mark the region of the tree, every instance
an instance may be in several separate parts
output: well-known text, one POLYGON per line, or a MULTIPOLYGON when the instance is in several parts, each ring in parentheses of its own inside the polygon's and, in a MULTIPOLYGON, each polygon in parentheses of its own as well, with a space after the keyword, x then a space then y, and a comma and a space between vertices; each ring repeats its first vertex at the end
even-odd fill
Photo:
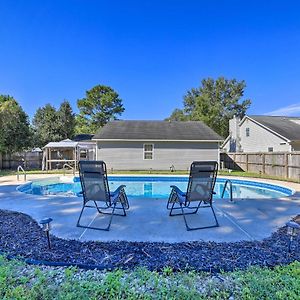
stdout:
POLYGON ((31 136, 28 117, 16 100, 12 97, 8 95, 0 95, 0 152, 10 154, 23 150, 30 146, 31 136))
POLYGON ((183 110, 179 109, 175 109, 172 113, 169 118, 166 118, 166 121, 186 121, 188 120, 188 116, 185 114, 184 114, 183 110))
POLYGON ((62 138, 60 131, 61 126, 60 126, 57 113, 55 107, 49 104, 47 104, 43 107, 38 108, 35 114, 32 122, 34 130, 34 136, 35 146, 39 146, 41 147, 45 146, 48 142, 53 141, 60 141, 62 138))
POLYGON ((33 125, 35 146, 39 146, 41 147, 52 141, 58 141, 69 138, 71 139, 73 137, 75 128, 75 115, 70 104, 68 100, 64 100, 61 104, 59 109, 57 111, 51 104, 47 104, 43 107, 38 108, 34 116, 33 121, 33 125))
POLYGON ((61 104, 59 110, 57 111, 58 119, 58 125, 61 137, 64 139, 70 138, 70 139, 74 136, 75 124, 75 115, 69 102, 70 101, 64 100, 61 104))
POLYGON ((104 126, 109 120, 117 118, 117 115, 121 115, 125 110, 123 106, 122 101, 117 93, 110 87, 102 85, 97 85, 91 89, 86 92, 86 97, 77 101, 77 103, 79 110, 79 114, 76 119, 76 129, 77 133, 95 133, 99 128, 104 126))
POLYGON ((183 110, 177 109, 173 112, 169 118, 169 120, 191 120, 196 121, 201 120, 223 137, 228 136, 229 126, 229 120, 235 115, 240 117, 244 116, 251 103, 249 99, 241 101, 244 93, 244 89, 246 85, 244 80, 239 82, 235 79, 228 80, 223 77, 220 77, 215 80, 211 78, 203 79, 199 88, 192 88, 184 97, 184 106, 183 110))

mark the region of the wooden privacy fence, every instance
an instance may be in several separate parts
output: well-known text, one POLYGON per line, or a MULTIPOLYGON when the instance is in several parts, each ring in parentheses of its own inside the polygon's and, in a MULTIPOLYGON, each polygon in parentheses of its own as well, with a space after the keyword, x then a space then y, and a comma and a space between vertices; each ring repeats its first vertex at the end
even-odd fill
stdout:
POLYGON ((41 169, 42 165, 42 152, 31 152, 25 151, 23 152, 15 153, 10 156, 6 154, 2 154, 2 160, 0 155, 1 160, 0 165, 0 169, 9 169, 16 170, 19 165, 21 165, 27 169, 41 169))
POLYGON ((221 161, 225 169, 241 170, 261 174, 267 174, 267 175, 293 179, 300 181, 300 152, 269 152, 261 153, 263 152, 255 153, 221 153, 221 161))

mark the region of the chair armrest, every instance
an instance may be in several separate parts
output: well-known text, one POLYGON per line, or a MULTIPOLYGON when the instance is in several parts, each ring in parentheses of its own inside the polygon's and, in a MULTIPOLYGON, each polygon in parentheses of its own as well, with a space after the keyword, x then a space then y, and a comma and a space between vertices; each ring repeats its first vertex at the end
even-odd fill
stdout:
POLYGON ((120 193, 122 189, 123 189, 127 186, 125 185, 120 185, 115 191, 110 193, 111 195, 112 196, 113 196, 120 193))
POLYGON ((178 194, 185 197, 186 195, 186 193, 180 190, 177 186, 173 185, 169 186, 178 194))

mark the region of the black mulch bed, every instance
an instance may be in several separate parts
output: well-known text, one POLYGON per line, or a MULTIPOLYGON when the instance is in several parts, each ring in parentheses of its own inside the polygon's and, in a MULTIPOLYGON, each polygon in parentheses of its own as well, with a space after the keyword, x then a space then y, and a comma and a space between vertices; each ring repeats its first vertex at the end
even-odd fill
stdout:
MULTIPOLYGON (((65 240, 51 235, 52 250, 48 250, 46 237, 37 222, 27 215, 20 213, 0 210, 0 251, 11 256, 20 256, 26 258, 51 262, 59 262, 77 264, 97 265, 109 269, 117 268, 132 269, 139 266, 143 266, 151 270, 160 270, 167 266, 177 270, 183 270, 190 269, 210 271, 244 269, 252 265, 266 266, 271 267, 286 264, 296 260, 300 260, 300 236, 294 241, 292 254, 287 252, 288 238, 285 227, 281 228, 270 237, 262 241, 246 241, 231 243, 201 242, 168 243, 136 242, 93 242, 82 242, 75 240, 65 240)), ((295 220, 300 223, 300 215, 295 220)))

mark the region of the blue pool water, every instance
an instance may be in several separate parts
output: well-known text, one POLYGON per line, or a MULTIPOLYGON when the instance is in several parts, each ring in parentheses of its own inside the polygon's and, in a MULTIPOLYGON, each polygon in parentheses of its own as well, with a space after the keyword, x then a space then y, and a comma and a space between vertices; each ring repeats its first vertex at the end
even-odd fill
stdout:
MULTIPOLYGON (((150 198, 167 198, 171 190, 169 185, 176 185, 184 191, 187 189, 188 177, 150 177, 140 176, 136 177, 122 176, 109 176, 109 185, 111 191, 115 190, 121 184, 127 185, 125 189, 128 197, 150 198)), ((77 195, 81 190, 81 186, 78 178, 71 179, 55 177, 56 178, 37 180, 26 184, 19 187, 18 190, 29 194, 44 195, 77 195)), ((277 198, 292 195, 293 191, 285 187, 259 182, 244 180, 239 180, 231 179, 233 186, 233 198, 277 198)), ((221 198, 221 195, 226 179, 222 178, 218 178, 216 183, 215 190, 216 194, 213 198, 221 198)), ((224 197, 229 197, 228 192, 226 192, 224 197)))

